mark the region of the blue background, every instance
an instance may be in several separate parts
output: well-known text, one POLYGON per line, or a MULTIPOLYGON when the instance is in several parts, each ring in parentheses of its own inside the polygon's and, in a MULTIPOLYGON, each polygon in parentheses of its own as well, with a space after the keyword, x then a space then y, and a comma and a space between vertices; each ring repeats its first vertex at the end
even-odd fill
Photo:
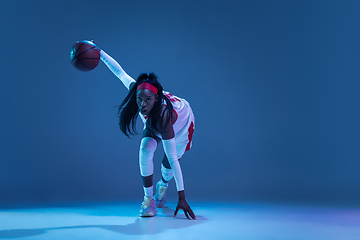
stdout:
MULTIPOLYGON (((83 73, 72 67, 69 58, 70 49, 77 40, 92 39, 123 66, 127 73, 135 78, 142 72, 156 72, 164 89, 189 101, 197 118, 193 148, 181 160, 188 200, 227 201, 290 201, 355 203, 360 201, 360 127, 359 99, 360 27, 360 1, 239 1, 221 0, 204 1, 19 1, 1 0, 0 5, 1 37, 1 69, 0 102, 1 106, 0 183, 0 204, 15 203, 142 200, 142 185, 138 165, 138 151, 140 135, 128 140, 118 129, 117 107, 128 92, 102 62, 94 71, 83 73)), ((160 178, 160 164, 163 153, 160 147, 155 154, 155 182, 160 178)), ((170 197, 176 198, 175 183, 171 183, 170 197)))

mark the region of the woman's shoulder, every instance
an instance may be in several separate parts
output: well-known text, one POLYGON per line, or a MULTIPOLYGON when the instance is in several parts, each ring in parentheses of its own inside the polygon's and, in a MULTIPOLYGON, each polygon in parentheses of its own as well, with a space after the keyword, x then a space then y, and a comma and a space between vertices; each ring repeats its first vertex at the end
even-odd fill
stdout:
POLYGON ((168 123, 163 121, 166 121, 171 120, 171 122, 173 125, 176 121, 178 116, 175 110, 174 109, 170 110, 170 108, 168 108, 166 104, 163 104, 161 109, 161 113, 160 115, 162 119, 163 120, 162 125, 166 125, 168 123), (171 117, 170 115, 171 113, 171 117))

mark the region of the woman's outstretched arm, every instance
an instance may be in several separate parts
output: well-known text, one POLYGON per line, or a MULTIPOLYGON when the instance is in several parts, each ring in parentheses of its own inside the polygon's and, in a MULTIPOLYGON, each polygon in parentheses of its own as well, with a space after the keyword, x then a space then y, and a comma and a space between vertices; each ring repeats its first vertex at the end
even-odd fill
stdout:
POLYGON ((102 50, 100 51, 101 57, 101 59, 109 69, 113 72, 115 76, 119 78, 127 89, 129 90, 135 81, 135 80, 128 75, 122 68, 119 63, 110 56, 105 52, 102 50))

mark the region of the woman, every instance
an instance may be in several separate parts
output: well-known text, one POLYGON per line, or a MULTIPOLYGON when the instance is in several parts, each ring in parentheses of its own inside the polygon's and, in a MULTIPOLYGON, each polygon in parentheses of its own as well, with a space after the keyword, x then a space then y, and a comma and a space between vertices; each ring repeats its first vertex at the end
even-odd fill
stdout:
POLYGON ((189 104, 186 100, 176 97, 167 92, 163 91, 162 87, 153 73, 140 75, 136 81, 129 76, 116 61, 101 49, 101 59, 106 65, 122 82, 129 91, 129 92, 119 108, 120 128, 123 133, 128 136, 135 133, 136 119, 139 114, 145 125, 140 146, 139 157, 140 172, 143 180, 144 198, 140 211, 140 217, 153 217, 157 212, 157 207, 162 207, 166 200, 166 190, 168 186, 168 182, 174 177, 178 193, 179 199, 174 215, 175 217, 181 208, 188 219, 196 219, 195 215, 188 204, 185 199, 183 179, 179 160, 185 152, 191 148, 195 121, 194 116, 189 104), (156 187, 156 193, 153 197, 153 156, 157 146, 161 140, 165 154, 161 166, 162 179, 157 182, 156 187))

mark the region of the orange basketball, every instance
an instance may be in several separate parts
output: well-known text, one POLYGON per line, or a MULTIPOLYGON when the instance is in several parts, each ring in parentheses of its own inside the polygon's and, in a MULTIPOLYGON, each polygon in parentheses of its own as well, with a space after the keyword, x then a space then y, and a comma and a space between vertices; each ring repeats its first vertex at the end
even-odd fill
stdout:
POLYGON ((81 71, 88 71, 92 70, 97 67, 100 61, 100 50, 93 42, 85 40, 81 41, 77 41, 75 45, 72 48, 70 52, 70 56, 71 64, 77 69, 81 71))

